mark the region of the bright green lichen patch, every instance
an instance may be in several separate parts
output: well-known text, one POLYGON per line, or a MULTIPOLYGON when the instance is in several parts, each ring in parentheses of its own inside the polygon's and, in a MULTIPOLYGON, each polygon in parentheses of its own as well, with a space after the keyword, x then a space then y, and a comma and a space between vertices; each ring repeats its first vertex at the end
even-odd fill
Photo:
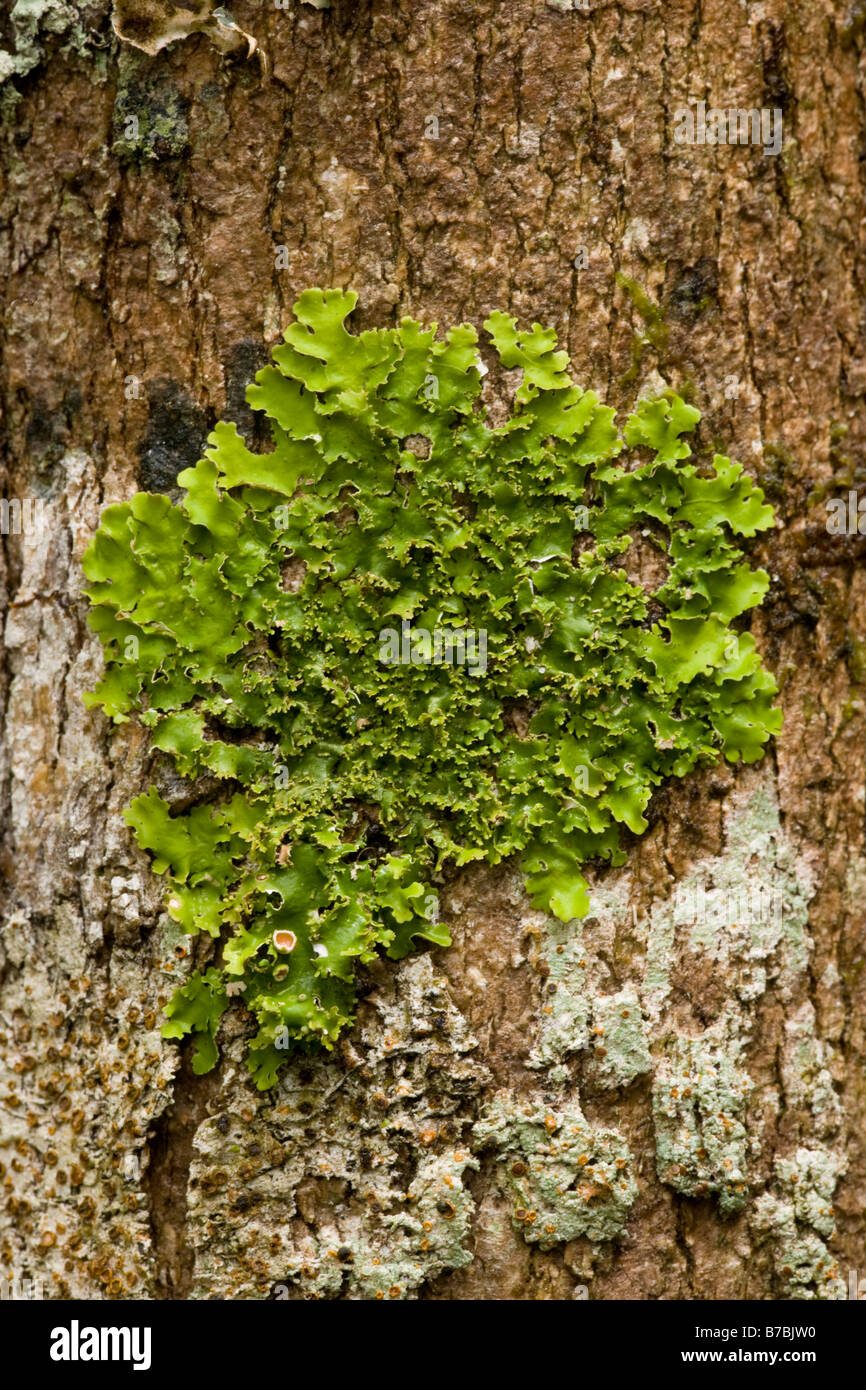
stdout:
POLYGON ((723 1044, 709 1035, 698 1039, 679 1037, 672 1040, 655 1074, 653 1100, 658 1174, 660 1179, 688 1197, 717 1195, 721 1212, 728 1215, 741 1209, 746 1199, 746 1133, 744 1121, 751 1080, 737 1064, 737 1044, 723 1044))
POLYGON ((640 403, 621 434, 595 394, 573 385, 553 332, 493 313, 485 326, 502 366, 522 372, 509 420, 494 429, 479 404, 483 370, 475 330, 464 324, 442 338, 414 322, 353 336, 344 326, 356 296, 315 290, 301 296, 293 323, 247 396, 271 423, 273 449, 252 454, 229 422, 215 427, 204 460, 179 475, 184 501, 143 493, 108 509, 84 561, 94 628, 106 646, 106 676, 90 699, 119 721, 135 710, 183 775, 222 778, 226 794, 176 817, 154 789, 131 804, 127 819, 169 883, 169 912, 188 932, 228 933, 221 966, 192 981, 171 1009, 170 1032, 191 1031, 203 1040, 198 1066, 209 1066, 227 978, 237 980, 260 1026, 249 1058, 261 1086, 271 1085, 290 1040, 331 1044, 352 1016, 354 968, 381 949, 399 959, 421 939, 447 945, 433 884, 444 867, 519 854, 534 904, 568 922, 588 909, 582 864, 599 857, 621 863, 620 826, 640 834, 653 788, 718 755, 754 762, 781 720, 752 638, 731 624, 762 599, 768 580, 741 558, 738 541, 772 525, 772 510, 738 465, 721 456, 697 467, 686 439, 699 414, 674 395, 640 403), (652 593, 628 579, 622 561, 636 536, 657 552, 664 578, 652 593))
POLYGON ((545 1250, 583 1235, 594 1241, 608 1241, 620 1236, 637 1193, 630 1150, 617 1131, 591 1127, 576 1102, 553 1112, 538 1101, 523 1104, 503 1092, 498 1094, 474 1129, 474 1147, 479 1150, 494 1146, 503 1164, 504 1185, 512 1204, 512 1221, 526 1240, 545 1250))

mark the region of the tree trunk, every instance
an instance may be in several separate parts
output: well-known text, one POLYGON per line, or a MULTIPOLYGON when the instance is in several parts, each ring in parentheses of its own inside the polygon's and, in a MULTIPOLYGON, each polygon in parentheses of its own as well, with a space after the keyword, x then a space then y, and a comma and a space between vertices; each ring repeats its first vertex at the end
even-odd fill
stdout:
POLYGON ((828 533, 824 501, 864 484, 864 325, 862 4, 769 0, 758 7, 553 0, 335 0, 331 10, 235 0, 236 31, 200 12, 199 29, 160 48, 170 4, 118 1, 114 32, 107 0, 48 0, 2 21, 3 189, 5 496, 31 500, 45 525, 4 536, 2 1058, 3 1276, 41 1279, 47 1298, 777 1299, 834 1297, 863 1259, 866 1132, 863 941, 866 613, 862 538, 828 533), (181 1048, 160 1039, 160 1006, 194 965, 198 947, 167 919, 162 892, 121 813, 152 781, 179 808, 193 796, 133 721, 116 729, 80 701, 100 676, 101 648, 86 626, 79 561, 105 505, 143 488, 170 492, 221 415, 252 427, 243 392, 309 285, 355 287, 357 329, 388 324, 405 314, 446 327, 500 309, 557 328, 578 380, 621 411, 663 381, 700 406, 700 450, 740 457, 777 509, 778 526, 753 551, 773 580, 751 628, 780 685, 785 727, 763 762, 744 770, 721 765, 661 791, 624 867, 594 875, 592 917, 567 929, 531 909, 517 868, 462 870, 444 899, 455 945, 368 969, 358 1021, 337 1053, 291 1061, 273 1092, 256 1092, 241 1061, 248 1020, 239 1003, 225 1016, 217 1071, 195 1077, 181 1048), (715 107, 779 110, 783 148, 677 143, 677 110, 715 107), (612 1143, 633 1196, 615 1208, 562 1136, 612 1143), (538 1134, 550 1137, 550 1158, 527 1168, 538 1134))

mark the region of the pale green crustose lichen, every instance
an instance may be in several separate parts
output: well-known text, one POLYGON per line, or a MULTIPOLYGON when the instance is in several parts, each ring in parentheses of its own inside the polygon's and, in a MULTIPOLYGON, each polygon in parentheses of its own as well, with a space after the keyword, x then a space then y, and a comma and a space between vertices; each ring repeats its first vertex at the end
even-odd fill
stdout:
POLYGON ((538 1099, 524 1101, 501 1092, 492 1101, 473 1130, 473 1145, 479 1152, 493 1146, 502 1169, 504 1187, 509 1196, 513 1224, 527 1242, 537 1243, 543 1251, 583 1235, 593 1241, 609 1241, 621 1235, 637 1192, 633 1161, 625 1140, 617 1131, 589 1125, 576 1100, 554 1110, 538 1099))
POLYGON ((716 1195, 722 1214, 733 1214, 745 1205, 747 1189, 745 1113, 747 1099, 753 1083, 738 1063, 739 1044, 709 1032, 701 1038, 675 1037, 668 1042, 655 1074, 653 1088, 653 1112, 656 1140, 658 1178, 683 1194, 694 1197, 716 1195))
POLYGON ((756 1201, 751 1223, 759 1238, 769 1242, 776 1271, 782 1282, 785 1297, 804 1300, 837 1300, 846 1297, 846 1286, 837 1262, 824 1242, 835 1235, 836 1225, 833 1207, 834 1189, 846 1165, 841 1157, 823 1147, 800 1147, 791 1157, 775 1159, 774 1172, 777 1193, 766 1191, 756 1201))

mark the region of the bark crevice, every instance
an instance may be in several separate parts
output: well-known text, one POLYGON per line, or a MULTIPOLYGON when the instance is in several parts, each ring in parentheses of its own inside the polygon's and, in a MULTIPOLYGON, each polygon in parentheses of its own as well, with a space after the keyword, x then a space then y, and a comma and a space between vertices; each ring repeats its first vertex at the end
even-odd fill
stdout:
POLYGON ((186 1237, 190 1174, 195 1134, 209 1112, 209 1106, 220 1090, 221 1083, 220 1068, 204 1076, 196 1076, 190 1063, 194 1045, 188 1044, 175 1077, 171 1101, 157 1118, 148 1134, 142 1182, 148 1203, 154 1274, 154 1295, 160 1299, 178 1301, 187 1299, 195 1273, 195 1250, 186 1237))

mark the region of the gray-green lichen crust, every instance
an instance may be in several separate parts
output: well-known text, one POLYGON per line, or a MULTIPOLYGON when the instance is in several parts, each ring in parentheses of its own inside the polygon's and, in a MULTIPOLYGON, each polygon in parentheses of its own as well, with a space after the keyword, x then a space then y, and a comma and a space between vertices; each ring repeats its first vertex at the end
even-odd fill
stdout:
MULTIPOLYGON (((232 1297, 388 1299, 413 1299, 424 1282, 470 1263, 474 1200, 464 1180, 478 1165, 467 1141, 478 1096, 490 1077, 474 1055, 478 1044, 449 997, 445 980, 434 975, 430 955, 418 955, 402 963, 369 998, 367 1015, 356 1031, 352 1055, 335 1058, 320 1051, 307 1058, 292 1056, 276 1087, 260 1099, 257 1114, 242 1102, 201 1125, 196 1137, 190 1189, 189 1238, 196 1248, 197 1298, 217 1286, 232 1297)), ((239 1037, 227 1042, 226 1092, 238 1096, 231 1083, 242 1056, 239 1037)))
POLYGON ((756 1201, 752 1225, 758 1236, 768 1241, 787 1297, 808 1300, 835 1300, 846 1295, 837 1264, 824 1240, 834 1235, 836 1223, 833 1208, 834 1190, 846 1164, 839 1156, 824 1148, 800 1149, 789 1159, 776 1159, 774 1167, 775 1191, 764 1192, 756 1201))
MULTIPOLYGON (((168 1006, 167 1036, 196 1035, 198 1071, 215 1064, 215 1035, 234 982, 260 1025, 248 1058, 261 1087, 272 1085, 290 1042, 332 1044, 353 1015, 355 966, 382 951, 400 959, 420 941, 449 944, 437 911, 439 874, 449 866, 518 855, 535 906, 570 922, 589 908, 582 867, 590 858, 622 863, 621 826, 639 834, 655 787, 719 756, 755 762, 781 719, 752 638, 731 625, 762 598, 769 580, 744 562, 738 541, 772 525, 772 511, 739 465, 721 456, 697 466, 686 438, 700 415, 674 394, 639 404, 620 435, 610 410, 573 383, 553 332, 494 312, 485 323, 493 356, 522 375, 508 420, 494 428, 479 403, 484 369, 475 329, 463 324, 442 337, 412 320, 354 336, 344 324, 357 299, 351 292, 309 290, 295 304, 296 319, 247 394, 271 425, 272 451, 253 454, 230 423, 217 424, 202 461, 179 475, 183 502, 144 492, 107 510, 84 561, 93 626, 105 646, 107 674, 90 700, 120 722, 134 710, 183 775, 217 777, 225 790, 211 802, 174 817, 155 787, 132 803, 126 818, 169 882, 168 911, 187 932, 227 933, 222 963, 194 976, 168 1006), (622 559, 637 537, 655 553, 662 579, 652 590, 628 579, 622 559), (483 641, 484 662, 437 659, 442 629, 459 635, 464 653, 483 641), (396 634, 400 656, 382 657, 386 633, 396 634)), ((638 1041, 620 1028, 632 1069, 645 1064, 638 1041)))
POLYGON ((629 922, 632 978, 611 993, 608 963, 629 916, 629 870, 603 875, 592 891, 593 918, 565 925, 535 912, 523 917, 543 979, 536 1038, 528 1063, 567 1096, 576 1094, 577 1080, 593 1094, 649 1080, 657 1173, 660 1181, 682 1197, 715 1200, 723 1217, 743 1216, 758 1248, 767 1254, 782 1297, 840 1298, 840 1275, 828 1243, 834 1232, 833 1193, 846 1164, 838 1145, 843 1113, 833 1080, 834 1049, 817 1035, 815 1009, 808 993, 811 949, 807 906, 813 889, 809 860, 798 856, 783 827, 773 779, 770 775, 736 785, 724 802, 724 849, 678 876, 671 899, 656 899, 647 914, 629 922), (772 1121, 770 1092, 753 1077, 756 1003, 771 990, 786 1012, 778 1051, 778 1075, 788 1116, 798 1115, 800 1142, 774 1156, 768 1173, 764 1154, 766 1125, 772 1121), (713 1015, 692 1013, 689 983, 713 976, 715 982, 713 1015))
POLYGON ((554 1110, 538 1100, 521 1101, 501 1092, 490 1103, 472 1133, 475 1149, 494 1148, 501 1165, 503 1183, 511 1201, 513 1223, 528 1242, 537 1243, 543 1251, 583 1235, 593 1241, 610 1241, 622 1234, 629 1211, 637 1195, 632 1158, 625 1140, 614 1130, 589 1126, 576 1100, 554 1110))
POLYGON ((751 1083, 746 1073, 737 1065, 737 1047, 715 1039, 711 1033, 700 1038, 674 1037, 654 1077, 653 1109, 659 1177, 687 1196, 717 1195, 721 1212, 728 1215, 744 1206, 746 1190, 746 1135, 744 1116, 751 1083))
POLYGON ((61 40, 64 51, 71 50, 81 54, 87 53, 99 63, 99 54, 95 53, 89 25, 79 6, 66 0, 15 0, 9 14, 13 43, 11 50, 0 50, 0 85, 11 78, 27 76, 43 60, 49 41, 61 40))

